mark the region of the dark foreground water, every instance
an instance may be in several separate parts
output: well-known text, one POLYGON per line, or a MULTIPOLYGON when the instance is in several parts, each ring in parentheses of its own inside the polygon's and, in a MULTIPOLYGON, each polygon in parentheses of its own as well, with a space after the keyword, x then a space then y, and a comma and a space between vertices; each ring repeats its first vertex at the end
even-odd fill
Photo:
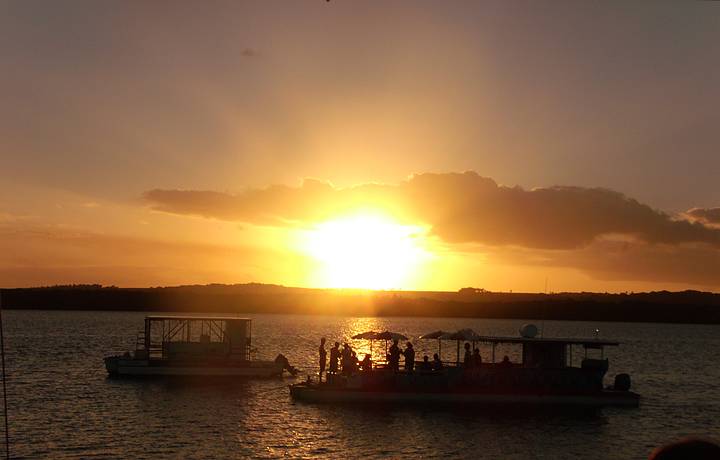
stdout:
MULTIPOLYGON (((609 351, 610 373, 630 372, 635 390, 643 395, 640 409, 611 408, 590 412, 569 412, 550 409, 504 411, 500 409, 424 407, 326 406, 291 402, 286 386, 294 380, 169 382, 107 379, 102 356, 134 347, 136 333, 142 326, 143 313, 4 311, 9 380, 10 435, 13 456, 29 458, 198 458, 289 457, 502 458, 506 459, 559 458, 646 458, 653 447, 688 434, 720 438, 720 326, 563 322, 546 322, 545 336, 592 336, 596 327, 601 330, 600 337, 620 340, 624 345, 609 351)), ((453 330, 468 326, 483 334, 515 335, 522 321, 409 318, 356 318, 279 315, 248 315, 254 318, 253 338, 259 357, 272 359, 280 351, 299 367, 311 372, 319 336, 341 341, 367 329, 400 331, 412 337, 438 329, 453 330)), ((418 356, 436 351, 437 342, 415 341, 418 356)), ((449 344, 443 349, 446 359, 454 359, 455 347, 449 344)), ((490 349, 483 349, 486 360, 490 349)), ((510 349, 498 353, 514 354, 510 349)))

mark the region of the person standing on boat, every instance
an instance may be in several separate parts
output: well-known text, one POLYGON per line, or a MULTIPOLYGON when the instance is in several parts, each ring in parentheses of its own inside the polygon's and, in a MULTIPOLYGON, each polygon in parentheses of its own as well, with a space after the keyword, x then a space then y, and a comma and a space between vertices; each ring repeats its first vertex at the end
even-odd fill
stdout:
POLYGON ((465 343, 464 348, 465 348, 464 359, 464 366, 466 369, 470 369, 473 365, 473 361, 470 344, 469 343, 465 343))
POLYGON ((360 364, 362 371, 366 372, 370 372, 372 369, 372 362, 371 357, 369 354, 365 354, 365 356, 361 362, 360 364))
POLYGON ((408 342, 407 341, 406 348, 403 353, 405 357, 405 370, 408 372, 413 372, 414 368, 415 360, 415 352, 412 343, 408 342))
POLYGON ((482 357, 481 357, 479 348, 474 348, 473 355, 473 364, 475 368, 480 368, 482 364, 482 357))
POLYGON ((326 368, 326 364, 327 352, 325 348, 326 338, 321 338, 320 344, 318 352, 319 352, 319 381, 322 382, 322 377, 324 372, 326 368))
POLYGON ((351 373, 355 373, 358 371, 359 361, 356 353, 355 350, 351 350, 351 357, 350 361, 351 365, 351 373))
POLYGON ((336 374, 338 370, 338 362, 340 357, 339 342, 335 342, 333 347, 331 348, 330 353, 329 374, 336 374))
POLYGON ((401 351, 398 345, 398 339, 394 339, 393 344, 389 350, 389 366, 391 370, 395 371, 399 371, 399 362, 401 351))
POLYGON ((343 346, 342 355, 342 370, 343 374, 350 374, 352 370, 352 350, 349 344, 345 343, 343 346))

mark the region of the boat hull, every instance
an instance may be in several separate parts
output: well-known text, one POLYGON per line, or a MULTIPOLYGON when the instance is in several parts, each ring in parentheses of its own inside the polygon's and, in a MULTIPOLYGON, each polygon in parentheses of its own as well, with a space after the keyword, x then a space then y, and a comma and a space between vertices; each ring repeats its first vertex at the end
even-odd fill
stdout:
POLYGON ((125 359, 116 357, 110 357, 105 359, 106 368, 110 377, 140 377, 163 376, 202 376, 246 378, 248 377, 262 378, 281 377, 283 372, 283 365, 270 361, 250 361, 237 363, 219 364, 185 363, 173 363, 162 360, 151 361, 147 360, 125 359))
POLYGON ((491 404, 554 405, 589 406, 622 406, 637 407, 639 403, 639 395, 629 391, 619 391, 605 390, 589 394, 493 393, 469 392, 456 393, 452 392, 372 391, 363 390, 322 388, 315 385, 297 384, 290 386, 291 396, 297 400, 318 403, 418 403, 471 404, 491 404))

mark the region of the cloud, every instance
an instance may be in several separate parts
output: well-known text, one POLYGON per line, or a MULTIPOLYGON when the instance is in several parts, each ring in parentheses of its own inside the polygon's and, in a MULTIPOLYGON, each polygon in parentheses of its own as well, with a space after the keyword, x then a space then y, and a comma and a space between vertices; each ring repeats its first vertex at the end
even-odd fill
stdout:
POLYGON ((716 225, 720 225, 720 206, 715 208, 693 208, 685 212, 685 215, 691 220, 699 222, 706 224, 716 225))
POLYGON ((305 180, 301 187, 292 187, 275 185, 262 189, 250 189, 236 195, 211 191, 166 190, 157 189, 146 192, 143 196, 155 210, 177 214, 185 214, 231 221, 237 221, 265 225, 286 225, 290 223, 318 219, 324 215, 323 209, 332 208, 331 204, 341 192, 335 189, 329 184, 313 180, 305 180))
POLYGON ((572 268, 578 270, 595 279, 606 281, 632 281, 662 283, 674 283, 706 287, 720 287, 720 251, 703 244, 684 243, 679 245, 657 244, 601 238, 586 247, 574 250, 534 250, 523 248, 486 248, 485 254, 489 263, 493 264, 572 268))
POLYGON ((599 188, 559 186, 529 190, 499 185, 493 180, 471 171, 463 173, 428 173, 415 175, 396 185, 370 183, 346 188, 337 188, 328 183, 311 179, 296 187, 277 185, 230 194, 210 191, 166 190, 157 189, 146 192, 143 197, 158 211, 266 225, 306 224, 321 221, 357 208, 379 208, 403 221, 421 222, 430 225, 433 233, 449 243, 474 243, 498 246, 515 246, 539 249, 574 249, 587 247, 599 238, 608 235, 621 235, 646 243, 676 245, 691 243, 702 243, 720 249, 720 229, 712 228, 702 222, 676 218, 615 191, 599 188))

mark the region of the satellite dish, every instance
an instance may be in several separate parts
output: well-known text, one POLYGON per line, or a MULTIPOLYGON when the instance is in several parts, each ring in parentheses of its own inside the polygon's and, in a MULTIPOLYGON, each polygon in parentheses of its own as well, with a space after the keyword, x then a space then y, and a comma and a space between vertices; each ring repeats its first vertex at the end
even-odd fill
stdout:
POLYGON ((534 338, 537 336, 538 332, 538 328, 533 324, 524 324, 520 329, 519 331, 521 336, 525 338, 534 338))

